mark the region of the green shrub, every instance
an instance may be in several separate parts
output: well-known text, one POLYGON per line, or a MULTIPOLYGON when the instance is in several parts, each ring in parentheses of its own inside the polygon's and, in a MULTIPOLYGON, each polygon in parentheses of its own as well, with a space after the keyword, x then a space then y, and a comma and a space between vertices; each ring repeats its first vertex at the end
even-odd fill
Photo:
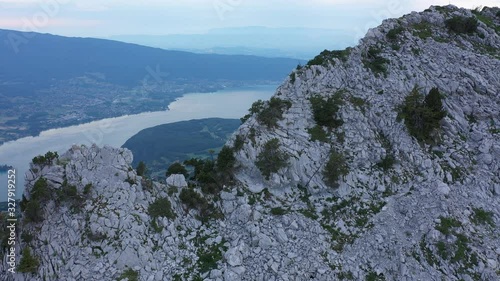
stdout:
POLYGON ((277 127, 277 122, 283 118, 282 116, 285 110, 288 110, 292 105, 290 101, 286 101, 276 97, 272 97, 269 101, 267 106, 262 109, 257 115, 257 120, 261 123, 265 125, 269 128, 277 127))
POLYGON ((440 224, 436 226, 435 225, 435 229, 439 231, 445 235, 449 235, 451 231, 452 228, 460 227, 462 225, 457 219, 450 217, 449 218, 440 216, 440 224))
POLYGON ((380 56, 381 50, 378 48, 371 46, 368 50, 366 54, 364 59, 362 61, 365 67, 370 69, 373 73, 377 75, 381 73, 386 74, 387 72, 386 64, 389 63, 389 60, 384 58, 380 56))
POLYGON ((485 211, 484 209, 480 208, 473 208, 473 212, 474 212, 471 216, 471 221, 475 224, 477 225, 482 224, 488 224, 493 227, 495 226, 493 218, 493 213, 489 211, 485 211))
POLYGON ((398 26, 388 31, 387 35, 386 35, 389 40, 396 40, 400 34, 404 31, 404 28, 402 26, 398 26))
POLYGON ((168 177, 173 174, 180 174, 184 175, 185 178, 188 178, 189 174, 186 168, 180 163, 176 162, 169 166, 166 173, 166 177, 168 177))
POLYGON ((217 215, 217 213, 214 207, 208 201, 192 188, 185 188, 181 190, 179 197, 182 203, 189 208, 198 210, 200 218, 204 220, 208 219, 217 215))
POLYGON ((366 106, 367 102, 365 99, 357 97, 351 96, 349 97, 350 101, 354 106, 358 108, 364 113, 365 109, 365 104, 366 106))
POLYGON ((243 137, 240 135, 236 135, 233 145, 233 148, 235 152, 239 151, 243 148, 244 142, 243 137))
MULTIPOLYGON (((223 183, 230 178, 229 172, 232 172, 229 170, 225 171, 220 171, 220 173, 217 173, 216 168, 216 162, 208 159, 204 160, 200 159, 194 159, 194 158, 183 162, 187 165, 194 167, 194 175, 190 178, 200 185, 203 193, 210 194, 216 194, 220 192, 222 188, 223 183)), ((222 160, 219 165, 223 167, 224 161, 228 161, 226 168, 233 167, 235 162, 236 161, 228 158, 235 158, 228 154, 222 158, 222 160)))
POLYGON ((174 219, 177 217, 176 216, 171 207, 171 204, 168 198, 157 198, 154 202, 149 205, 148 210, 148 214, 154 219, 158 218, 159 217, 165 217, 170 219, 174 219))
POLYGON ((329 159, 323 171, 323 174, 325 183, 332 187, 337 187, 339 186, 338 182, 341 177, 347 175, 349 171, 346 160, 343 154, 340 153, 333 149, 332 150, 329 155, 329 159))
POLYGON ((79 200, 81 199, 78 193, 77 187, 73 185, 63 184, 60 189, 57 190, 58 200, 61 202, 75 200, 79 200))
POLYGON ((284 209, 280 207, 276 207, 271 209, 271 214, 274 215, 283 215, 287 213, 288 212, 284 209))
POLYGON ((317 125, 315 127, 308 129, 308 132, 311 136, 311 141, 315 141, 317 140, 321 142, 328 142, 329 137, 328 133, 324 131, 324 130, 321 126, 317 125))
POLYGON ((55 152, 48 151, 44 156, 40 155, 35 157, 32 159, 32 163, 38 165, 50 165, 54 159, 58 158, 58 154, 59 153, 55 152))
POLYGON ((40 264, 39 265, 39 260, 34 256, 32 255, 31 250, 28 246, 23 250, 22 255, 17 270, 22 273, 36 273, 40 264))
POLYGON ((180 194, 179 197, 182 203, 188 207, 189 208, 193 209, 197 209, 201 206, 202 208, 206 202, 207 203, 206 199, 201 196, 198 192, 191 188, 185 188, 183 189, 182 189, 180 194))
POLYGON ((474 17, 455 16, 450 19, 447 19, 445 22, 446 25, 450 30, 455 32, 464 34, 469 33, 473 33, 477 30, 478 24, 478 20, 474 17))
POLYGON ((227 146, 223 146, 223 147, 219 153, 217 159, 216 165, 217 171, 221 172, 222 173, 228 173, 232 172, 236 159, 234 155, 233 149, 227 146))
POLYGON ((46 179, 42 177, 40 177, 35 183, 30 193, 31 196, 31 200, 42 201, 46 200, 50 197, 51 193, 51 192, 48 187, 48 184, 46 179))
POLYGON ((342 126, 343 122, 342 120, 337 118, 338 113, 343 102, 343 91, 337 91, 332 97, 328 97, 326 100, 322 97, 318 95, 309 98, 312 107, 313 115, 315 121, 317 125, 326 127, 332 129, 342 126))
POLYGON ((30 243, 33 239, 33 235, 29 232, 24 231, 23 233, 22 231, 21 237, 22 241, 26 243, 30 243))
POLYGON ((254 114, 259 113, 263 109, 265 104, 264 101, 263 101, 259 99, 255 102, 254 102, 249 110, 249 114, 245 115, 244 117, 240 118, 241 123, 243 123, 247 120, 254 114))
POLYGON ((344 50, 335 50, 331 51, 327 50, 322 51, 322 52, 307 63, 308 66, 317 65, 327 66, 328 64, 333 62, 333 58, 337 58, 343 60, 341 61, 346 61, 350 53, 351 49, 352 48, 348 48, 344 50))
POLYGON ((223 255, 221 250, 219 249, 219 245, 213 245, 206 248, 201 247, 197 252, 198 258, 198 259, 197 263, 201 273, 207 272, 213 269, 217 268, 217 262, 221 260, 222 260, 223 255))
POLYGON ((438 241, 436 245, 438 255, 442 258, 442 259, 447 260, 449 256, 447 244, 442 241, 438 241))
POLYGON ((117 280, 121 280, 127 278, 128 280, 129 281, 138 281, 139 279, 139 272, 134 270, 130 268, 129 268, 123 272, 118 278, 117 280))
POLYGON ((280 144, 278 139, 274 138, 265 143, 264 147, 260 154, 257 157, 256 165, 268 181, 271 174, 278 172, 282 168, 287 167, 288 163, 289 156, 285 153, 280 150, 280 144))
POLYGON ((136 172, 138 176, 142 176, 141 177, 146 175, 147 171, 147 169, 146 164, 142 161, 140 161, 137 166, 136 168, 136 172))
POLYGON ((414 36, 417 36, 423 40, 428 39, 426 38, 432 37, 433 33, 432 32, 431 25, 427 22, 421 22, 417 24, 415 24, 412 26, 414 30, 413 32, 412 32, 414 36))
POLYGON ((296 79, 296 75, 293 71, 290 75, 290 81, 293 85, 295 83, 296 79))
POLYGON ((377 163, 377 166, 385 171, 387 171, 391 169, 396 162, 396 161, 395 157, 391 154, 387 154, 381 161, 377 163))
POLYGON ((92 183, 88 183, 88 184, 84 186, 83 193, 85 195, 91 194, 89 193, 92 191, 92 187, 93 187, 92 183))
POLYGON ((386 280, 384 275, 382 273, 379 275, 375 272, 370 272, 366 275, 365 280, 368 281, 384 281, 386 280))
POLYGON ((400 117, 404 118, 406 127, 408 128, 409 133, 420 141, 428 142, 432 141, 431 137, 431 133, 435 130, 440 128, 440 122, 446 115, 446 111, 443 110, 442 99, 440 94, 437 88, 433 88, 425 98, 420 94, 419 90, 416 86, 405 99, 405 101, 400 110, 400 117))

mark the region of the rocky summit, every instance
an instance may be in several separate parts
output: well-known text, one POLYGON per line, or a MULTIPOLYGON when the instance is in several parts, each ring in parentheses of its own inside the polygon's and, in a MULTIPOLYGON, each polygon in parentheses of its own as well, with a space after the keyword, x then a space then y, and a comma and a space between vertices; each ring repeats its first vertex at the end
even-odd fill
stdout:
POLYGON ((28 174, 18 236, 19 265, 15 274, 7 272, 7 251, 1 264, 0 280, 276 280, 499 280, 500 276, 500 8, 490 8, 472 11, 452 6, 434 7, 386 21, 370 31, 357 46, 341 51, 324 51, 306 65, 297 67, 269 101, 254 103, 244 122, 220 154, 217 163, 220 188, 186 179, 184 175, 172 174, 165 183, 154 182, 138 174, 131 166, 133 155, 126 149, 75 146, 61 156, 51 154, 34 159, 28 174))

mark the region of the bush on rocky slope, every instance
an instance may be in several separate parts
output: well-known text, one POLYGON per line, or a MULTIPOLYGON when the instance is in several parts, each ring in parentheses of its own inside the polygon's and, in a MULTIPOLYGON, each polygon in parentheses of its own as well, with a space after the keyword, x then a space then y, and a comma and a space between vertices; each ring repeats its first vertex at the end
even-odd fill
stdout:
POLYGON ((269 179, 271 174, 278 172, 282 168, 286 167, 288 163, 289 156, 287 154, 280 150, 280 143, 278 139, 274 138, 265 143, 264 147, 261 153, 257 157, 256 165, 259 169, 266 179, 269 179))
POLYGON ((330 153, 329 159, 324 169, 323 174, 325 183, 334 188, 339 186, 338 180, 339 181, 341 177, 346 175, 349 173, 349 169, 347 165, 346 160, 343 154, 333 149, 330 153))
POLYGON ((326 98, 326 99, 319 95, 312 96, 309 100, 311 104, 312 108, 313 116, 316 123, 320 126, 324 126, 330 129, 334 129, 340 127, 343 123, 343 121, 337 117, 340 108, 343 104, 343 91, 337 91, 333 96, 326 98))
POLYGON ((478 24, 478 20, 474 17, 455 16, 445 21, 446 26, 452 31, 453 31, 457 33, 473 33, 477 30, 478 24))
POLYGON ((19 264, 17 270, 22 273, 36 273, 39 266, 39 262, 38 259, 34 256, 32 255, 31 250, 28 246, 23 250, 21 259, 19 264))
POLYGON ((446 116, 446 112, 443 108, 442 101, 442 96, 437 88, 433 88, 425 98, 420 92, 418 87, 415 87, 412 91, 406 98, 401 108, 399 117, 405 119, 405 124, 410 134, 418 140, 423 142, 430 143, 433 141, 432 134, 436 129, 440 128, 440 121, 446 116))
POLYGON ((261 111, 257 113, 257 120, 261 123, 265 125, 269 128, 273 128, 277 127, 277 122, 283 118, 284 111, 289 109, 292 105, 290 101, 286 101, 279 98, 272 97, 269 101, 266 107, 264 107, 261 111))

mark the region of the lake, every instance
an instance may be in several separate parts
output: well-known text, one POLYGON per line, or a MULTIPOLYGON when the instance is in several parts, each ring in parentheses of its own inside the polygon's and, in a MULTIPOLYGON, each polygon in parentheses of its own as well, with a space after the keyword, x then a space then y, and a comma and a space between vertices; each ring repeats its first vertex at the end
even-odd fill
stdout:
MULTIPOLYGON (((51 151, 56 151, 61 154, 68 150, 73 144, 80 144, 90 145, 94 143, 100 146, 109 145, 116 147, 121 147, 125 141, 143 129, 163 124, 194 119, 217 117, 224 118, 239 118, 245 115, 253 102, 259 99, 266 100, 273 95, 278 85, 266 85, 235 89, 228 89, 212 93, 197 93, 187 94, 171 103, 168 111, 150 112, 105 119, 79 125, 45 131, 36 137, 27 137, 5 143, 0 146, 0 165, 7 164, 16 168, 17 182, 16 194, 19 199, 24 191, 24 175, 29 168, 29 164, 35 156, 51 151)), ((7 173, 0 173, 0 201, 7 201, 7 173)))

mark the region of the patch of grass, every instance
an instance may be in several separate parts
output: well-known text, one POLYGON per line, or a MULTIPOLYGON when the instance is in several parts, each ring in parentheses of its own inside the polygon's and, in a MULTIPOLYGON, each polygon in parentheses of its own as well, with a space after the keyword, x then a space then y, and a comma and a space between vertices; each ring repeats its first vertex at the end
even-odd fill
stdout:
POLYGON ((435 229, 439 231, 445 235, 449 235, 451 232, 452 227, 453 228, 460 227, 463 225, 456 219, 451 217, 442 217, 441 215, 440 220, 440 224, 435 226, 435 229))
POLYGON ((366 100, 365 100, 362 98, 351 96, 350 98, 350 102, 356 107, 360 108, 363 112, 364 110, 364 108, 367 103, 366 100))
POLYGON ((495 224, 493 218, 493 214, 491 211, 487 211, 481 208, 473 208, 473 213, 470 218, 473 223, 477 225, 481 224, 486 225, 484 224, 488 224, 494 228, 495 224))
POLYGON ((376 272, 370 272, 366 275, 365 280, 368 281, 385 281, 386 279, 384 275, 382 273, 378 275, 376 272))
POLYGON ((436 243, 437 252, 440 257, 445 260, 447 260, 449 256, 448 248, 446 244, 442 241, 440 241, 436 243))
POLYGON ((381 56, 380 57, 381 49, 377 48, 378 47, 371 46, 368 50, 366 54, 365 53, 364 58, 362 61, 365 67, 369 69, 376 75, 382 74, 386 75, 387 73, 387 69, 386 64, 390 62, 389 60, 381 56))
POLYGON ((197 264, 200 271, 200 272, 204 273, 216 268, 217 268, 217 263, 221 260, 223 256, 222 252, 220 248, 221 244, 216 244, 206 247, 200 247, 197 252, 198 258, 197 264))
POLYGON ((487 16, 483 15, 481 11, 477 9, 472 11, 478 20, 482 22, 488 27, 494 29, 497 33, 500 32, 500 26, 496 25, 493 20, 493 19, 487 16))
POLYGON ((424 256, 424 257, 428 264, 432 266, 437 265, 439 265, 439 262, 432 252, 432 250, 428 247, 426 242, 425 241, 425 235, 424 235, 421 240, 419 244, 420 248, 421 251, 424 256))
POLYGON ((299 212, 304 215, 304 216, 313 220, 317 220, 318 219, 318 215, 313 211, 315 210, 307 209, 305 210, 300 210, 299 212))
POLYGON ((128 280, 129 281, 138 281, 139 279, 139 272, 134 270, 130 268, 128 268, 118 277, 117 281, 127 278, 128 280))
POLYGON ((344 50, 335 50, 331 51, 327 50, 322 51, 322 52, 307 63, 308 66, 317 65, 327 66, 330 63, 334 64, 333 59, 333 58, 337 58, 343 61, 347 61, 347 59, 351 51, 351 48, 348 48, 344 50))
POLYGON ((386 36, 389 40, 396 40, 401 33, 405 30, 402 26, 399 26, 394 28, 390 30, 389 30, 386 36))
POLYGON ((451 260, 453 262, 459 262, 464 260, 467 258, 468 246, 468 239, 465 235, 461 234, 457 234, 457 239, 455 243, 456 249, 455 253, 451 260))
POLYGON ((431 25, 427 22, 423 22, 413 25, 413 30, 414 28, 413 35, 417 36, 423 40, 428 39, 426 38, 432 37, 433 33, 432 32, 431 25))
POLYGON ((346 272, 340 272, 337 277, 340 279, 338 280, 355 280, 352 272, 350 271, 346 272))
POLYGON ((272 215, 281 215, 279 216, 286 214, 287 212, 286 210, 280 207, 274 207, 276 208, 272 208, 270 212, 271 212, 272 215))

